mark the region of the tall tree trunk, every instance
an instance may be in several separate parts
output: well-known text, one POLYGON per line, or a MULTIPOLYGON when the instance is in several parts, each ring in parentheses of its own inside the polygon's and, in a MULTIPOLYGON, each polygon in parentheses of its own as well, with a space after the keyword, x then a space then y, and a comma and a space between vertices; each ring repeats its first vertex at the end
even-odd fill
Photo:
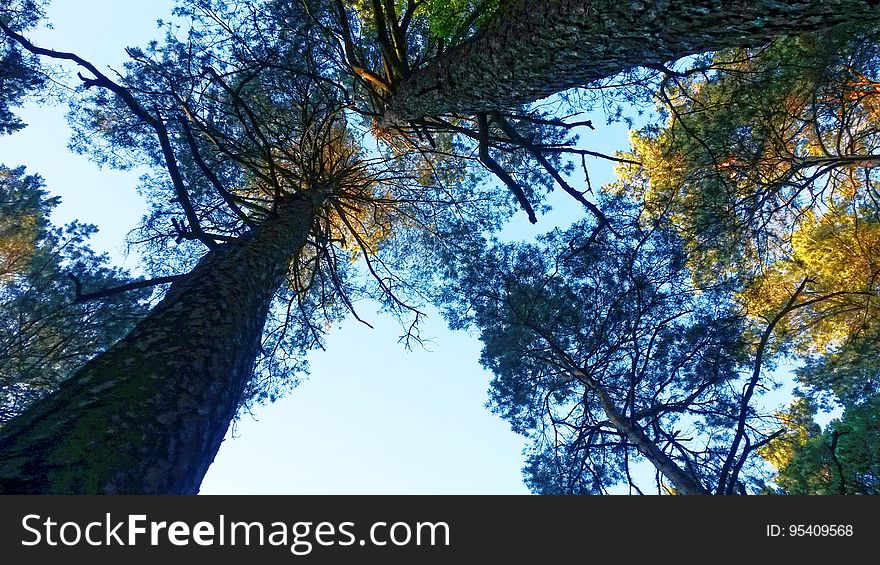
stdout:
POLYGON ((452 49, 401 83, 382 120, 385 124, 450 113, 471 115, 528 103, 598 79, 610 77, 627 68, 663 62, 698 53, 730 47, 759 45, 778 35, 802 33, 839 24, 880 20, 878 0, 661 0, 655 1, 583 0, 505 0, 490 24, 470 41, 452 49))
POLYGON ((679 493, 683 495, 710 495, 711 493, 700 483, 699 479, 686 472, 651 439, 636 422, 632 422, 619 411, 614 402, 600 385, 590 386, 597 394, 605 412, 614 428, 636 447, 641 454, 663 475, 673 483, 679 493))
POLYGON ((275 215, 249 234, 206 255, 186 278, 173 284, 162 301, 125 338, 87 364, 55 392, 0 429, 0 493, 80 493, 195 494, 236 411, 253 368, 269 306, 286 273, 290 259, 302 250, 324 192, 315 190, 280 201, 275 215))

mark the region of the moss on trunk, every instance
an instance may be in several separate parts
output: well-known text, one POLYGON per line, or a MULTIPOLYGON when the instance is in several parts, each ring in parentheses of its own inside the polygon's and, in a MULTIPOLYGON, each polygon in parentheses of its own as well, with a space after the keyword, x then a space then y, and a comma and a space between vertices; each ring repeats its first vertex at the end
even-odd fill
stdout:
POLYGON ((290 259, 303 248, 321 198, 317 191, 288 198, 280 202, 276 214, 246 236, 207 254, 187 277, 173 284, 162 301, 122 340, 84 366, 55 393, 42 400, 0 430, 0 493, 195 494, 239 405, 245 385, 251 377, 265 321, 273 295, 283 281, 290 259))

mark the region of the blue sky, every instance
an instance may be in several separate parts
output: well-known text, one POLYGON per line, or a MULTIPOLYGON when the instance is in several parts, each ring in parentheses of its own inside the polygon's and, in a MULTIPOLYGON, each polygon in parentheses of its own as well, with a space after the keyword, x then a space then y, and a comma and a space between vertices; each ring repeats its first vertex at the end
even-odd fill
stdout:
MULTIPOLYGON (((351 319, 329 333, 326 351, 310 354, 311 377, 283 399, 245 415, 225 441, 201 488, 204 494, 447 494, 527 494, 521 477, 523 438, 511 432, 505 422, 484 408, 490 375, 478 365, 480 344, 475 336, 448 331, 438 313, 432 312, 421 332, 433 338, 427 349, 408 352, 397 342, 401 331, 393 320, 376 313, 368 303, 358 309, 375 327, 373 330, 351 319)), ((96 224, 101 230, 92 240, 94 249, 109 253, 117 264, 136 269, 137 257, 124 257, 124 238, 144 213, 144 201, 137 195, 138 171, 122 172, 99 168, 85 157, 71 154, 66 147, 70 131, 64 117, 65 107, 29 106, 21 113, 30 126, 22 132, 0 139, 0 161, 8 166, 26 165, 29 172, 43 175, 49 190, 63 198, 52 219, 59 224, 75 219, 96 224)), ((158 36, 155 21, 170 14, 171 1, 123 2, 116 0, 54 0, 47 13, 55 29, 31 33, 29 37, 42 46, 75 52, 103 69, 122 66, 125 45, 141 45, 158 36)), ((559 209, 533 227, 519 217, 512 231, 527 237, 566 223, 580 213, 577 203, 562 197, 559 209)), ((585 133, 592 149, 609 152, 626 145, 626 128, 620 124, 585 133)), ((593 162, 590 171, 594 185, 610 181, 612 168, 606 163, 593 162)))

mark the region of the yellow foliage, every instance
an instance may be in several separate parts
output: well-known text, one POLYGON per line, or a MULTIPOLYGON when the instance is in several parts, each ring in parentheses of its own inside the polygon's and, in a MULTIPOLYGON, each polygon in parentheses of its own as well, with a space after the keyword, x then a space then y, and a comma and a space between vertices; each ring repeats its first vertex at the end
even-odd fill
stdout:
POLYGON ((787 411, 782 411, 775 414, 784 431, 781 435, 769 443, 758 449, 759 455, 779 471, 788 467, 799 448, 807 444, 809 440, 817 434, 819 430, 812 417, 812 412, 807 400, 802 398, 794 401, 787 411))
POLYGON ((254 174, 244 186, 236 191, 237 196, 266 208, 279 196, 330 188, 331 192, 318 215, 314 244, 306 246, 300 255, 292 260, 288 270, 287 281, 291 288, 301 290, 308 288, 316 274, 316 266, 327 259, 320 249, 346 256, 353 262, 364 256, 372 257, 378 254, 380 245, 392 235, 392 224, 396 222, 394 199, 363 157, 361 148, 348 129, 344 116, 336 116, 307 127, 287 146, 272 148, 271 157, 259 175, 254 174))
POLYGON ((0 218, 0 283, 6 282, 16 274, 22 272, 29 262, 35 250, 37 231, 37 216, 28 215, 23 217, 9 218, 0 218))
POLYGON ((742 293, 742 298, 749 314, 768 318, 780 311, 791 298, 794 291, 805 279, 809 281, 804 293, 799 297, 796 304, 816 299, 823 299, 810 306, 793 311, 791 315, 779 325, 778 330, 808 329, 809 340, 802 343, 806 348, 818 351, 824 350, 862 328, 877 315, 877 294, 880 287, 880 221, 864 219, 833 206, 820 216, 815 210, 804 213, 792 235, 790 256, 773 264, 742 293))

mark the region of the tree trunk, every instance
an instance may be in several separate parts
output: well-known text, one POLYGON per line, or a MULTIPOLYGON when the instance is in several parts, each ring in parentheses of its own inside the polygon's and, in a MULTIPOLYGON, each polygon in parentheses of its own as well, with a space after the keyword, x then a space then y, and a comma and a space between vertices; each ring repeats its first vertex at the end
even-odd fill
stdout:
POLYGON ((87 364, 55 392, 0 429, 0 493, 195 494, 238 408, 246 384, 251 376, 271 298, 283 281, 290 260, 302 249, 325 191, 317 190, 280 200, 276 215, 248 235, 207 254, 187 277, 173 284, 162 301, 125 338, 87 364))
POLYGON ((592 390, 596 392, 599 397, 604 410, 614 428, 636 447, 641 454, 664 476, 671 481, 681 495, 710 495, 711 493, 701 484, 699 480, 683 470, 652 440, 646 434, 637 423, 631 422, 622 414, 618 411, 613 401, 602 387, 598 385, 591 385, 592 390))
POLYGON ((469 115, 517 106, 618 73, 630 67, 661 63, 688 55, 731 47, 760 45, 779 35, 802 33, 841 24, 880 20, 878 0, 660 0, 656 1, 586 0, 510 0, 503 2, 491 24, 466 43, 452 49, 401 83, 382 121, 387 125, 421 117, 453 113, 469 115))

